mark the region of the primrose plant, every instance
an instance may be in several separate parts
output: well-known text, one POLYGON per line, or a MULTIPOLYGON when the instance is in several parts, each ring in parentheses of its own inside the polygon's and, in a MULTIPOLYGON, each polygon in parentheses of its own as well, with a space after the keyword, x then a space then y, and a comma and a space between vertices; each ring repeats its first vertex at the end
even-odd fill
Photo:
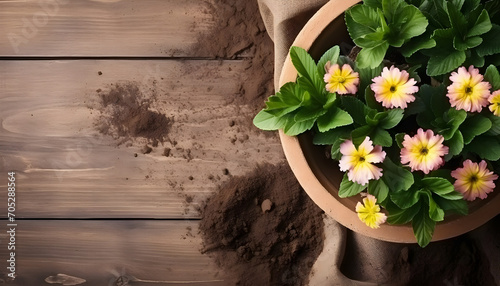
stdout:
POLYGON ((423 248, 431 241, 436 223, 444 220, 448 213, 468 214, 468 201, 484 199, 494 190, 500 167, 500 75, 497 67, 500 63, 500 17, 492 17, 500 12, 500 1, 460 0, 367 0, 346 10, 345 20, 355 53, 341 55, 339 46, 335 46, 326 51, 317 62, 303 48, 295 47, 290 48, 290 58, 298 73, 297 81, 284 84, 276 94, 269 97, 265 108, 254 117, 254 125, 263 130, 281 130, 288 135, 293 136, 312 131, 314 144, 330 146, 332 159, 338 161, 340 170, 345 172, 338 193, 340 197, 361 196, 355 209, 360 220, 372 228, 379 228, 382 223, 397 224, 411 223, 417 241, 423 248))

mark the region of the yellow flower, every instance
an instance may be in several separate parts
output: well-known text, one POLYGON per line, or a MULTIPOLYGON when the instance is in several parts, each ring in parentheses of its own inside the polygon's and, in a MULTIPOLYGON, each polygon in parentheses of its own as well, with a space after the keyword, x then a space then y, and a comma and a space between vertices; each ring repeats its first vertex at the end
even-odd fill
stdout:
POLYGON ((404 70, 401 71, 392 65, 389 69, 385 66, 381 75, 372 79, 373 82, 370 86, 375 94, 375 99, 387 108, 392 108, 399 107, 403 109, 407 107, 407 103, 413 102, 416 98, 411 94, 418 92, 418 87, 414 85, 417 83, 413 78, 409 79, 409 74, 404 70))
POLYGON ((500 116, 500 90, 496 90, 498 91, 493 92, 489 98, 489 102, 490 104, 489 108, 492 113, 497 116, 500 116))
POLYGON ((342 157, 339 162, 340 170, 343 171, 348 171, 348 179, 353 182, 363 185, 367 184, 370 179, 379 179, 382 175, 382 170, 371 163, 380 163, 385 159, 386 153, 383 151, 381 146, 377 146, 373 147, 372 142, 367 136, 364 141, 359 145, 358 150, 351 140, 347 140, 340 145, 340 150, 342 157))
POLYGON ((356 206, 356 211, 358 215, 358 218, 368 226, 372 228, 379 228, 381 224, 385 223, 387 216, 381 212, 380 206, 376 204, 376 198, 372 195, 368 194, 363 200, 363 205, 359 201, 356 206))
POLYGON ((346 64, 343 65, 341 69, 337 63, 331 66, 329 61, 325 66, 325 71, 327 72, 324 76, 324 80, 326 84, 326 88, 329 92, 333 93, 344 94, 355 94, 357 91, 357 86, 359 83, 359 74, 356 72, 354 72, 350 65, 346 64))
POLYGON ((471 201, 475 200, 478 197, 482 199, 486 198, 488 193, 492 192, 495 187, 494 180, 498 179, 497 175, 487 169, 487 163, 483 160, 478 164, 474 163, 470 160, 465 160, 462 167, 451 172, 451 176, 456 179, 454 186, 456 190, 464 195, 464 199, 471 201))
POLYGON ((408 163, 412 171, 416 170, 420 170, 427 174, 431 171, 440 167, 445 162, 441 156, 448 154, 449 148, 443 145, 444 138, 440 135, 434 135, 433 131, 431 130, 424 131, 420 128, 415 136, 411 137, 409 135, 405 135, 402 144, 404 148, 402 148, 400 153, 401 159, 401 163, 404 164, 408 163))
POLYGON ((489 90, 491 87, 490 83, 483 81, 483 76, 479 74, 479 70, 474 68, 471 64, 468 70, 464 67, 460 67, 457 72, 452 72, 449 78, 453 83, 447 87, 448 91, 447 96, 450 100, 451 106, 456 108, 458 110, 462 109, 469 112, 481 112, 482 108, 488 105, 488 99, 491 95, 489 90))

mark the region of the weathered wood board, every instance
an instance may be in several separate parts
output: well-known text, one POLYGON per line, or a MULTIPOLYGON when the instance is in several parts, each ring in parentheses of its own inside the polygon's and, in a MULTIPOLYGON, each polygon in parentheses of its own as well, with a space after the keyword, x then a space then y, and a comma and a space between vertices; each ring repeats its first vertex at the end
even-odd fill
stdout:
MULTIPOLYGON (((278 161, 284 159, 277 137, 264 136, 251 126, 251 115, 246 105, 227 104, 229 98, 237 96, 239 77, 245 65, 240 61, 171 60, 134 61, 85 60, 81 61, 0 61, 0 110, 2 157, 4 171, 17 170, 18 217, 31 218, 197 218, 199 203, 214 191, 217 185, 233 175, 243 175, 258 163, 278 161), (97 89, 104 93, 118 84, 130 84, 142 91, 140 96, 152 100, 151 107, 174 119, 167 138, 148 154, 143 154, 139 151, 147 142, 144 138, 116 139, 98 132, 95 125, 101 115, 97 89), (169 157, 163 155, 165 147, 171 149, 169 157)), ((6 176, 1 176, 0 185, 6 187, 6 176)), ((6 199, 6 192, 0 192, 0 202, 6 199)), ((6 209, 1 207, 0 216, 5 217, 6 209)))
MULTIPOLYGON (((25 286, 30 285, 62 285, 44 283, 47 277, 63 274, 85 279, 85 285, 105 286, 114 285, 223 285, 224 275, 217 270, 208 256, 199 254, 201 239, 197 232, 197 222, 185 220, 175 221, 128 220, 86 221, 64 221, 39 220, 35 221, 18 221, 16 232, 16 278, 11 285, 25 286), (114 284, 121 275, 123 279, 134 277, 141 280, 157 281, 155 283, 146 283, 132 282, 128 284, 114 284), (193 282, 189 283, 168 283, 166 281, 193 282)), ((6 260, 10 258, 7 247, 0 247, 1 273, 8 273, 6 260)), ((0 235, 1 242, 7 241, 7 233, 2 225, 0 235)))
POLYGON ((162 57, 201 57, 213 55, 190 52, 191 48, 196 42, 198 35, 214 28, 214 23, 209 4, 205 1, 197 0, 121 0, 10 0, 0 2, 0 56, 111 56, 116 57, 129 56, 162 57))

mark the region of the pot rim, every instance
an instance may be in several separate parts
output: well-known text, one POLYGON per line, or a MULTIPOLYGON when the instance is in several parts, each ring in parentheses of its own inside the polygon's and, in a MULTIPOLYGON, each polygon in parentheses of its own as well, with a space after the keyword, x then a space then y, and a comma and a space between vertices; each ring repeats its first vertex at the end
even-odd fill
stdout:
MULTIPOLYGON (((334 186, 324 178, 324 174, 320 173, 317 165, 308 160, 304 144, 313 144, 307 138, 307 133, 292 137, 285 134, 280 130, 279 135, 286 158, 295 176, 305 191, 316 204, 329 215, 344 226, 363 235, 386 241, 402 243, 417 243, 411 224, 399 225, 382 224, 379 229, 371 229, 358 219, 352 201, 348 203, 349 198, 340 199, 336 194, 339 186, 334 186)), ((500 213, 500 202, 499 187, 493 193, 469 214, 465 216, 454 216, 446 217, 444 221, 437 223, 432 240, 436 241, 454 237, 472 230, 482 225, 500 213)), ((331 0, 324 5, 306 24, 296 38, 292 45, 309 50, 327 27, 347 9, 361 1, 357 0, 331 0)), ((296 80, 297 74, 288 54, 280 75, 279 86, 296 80)))

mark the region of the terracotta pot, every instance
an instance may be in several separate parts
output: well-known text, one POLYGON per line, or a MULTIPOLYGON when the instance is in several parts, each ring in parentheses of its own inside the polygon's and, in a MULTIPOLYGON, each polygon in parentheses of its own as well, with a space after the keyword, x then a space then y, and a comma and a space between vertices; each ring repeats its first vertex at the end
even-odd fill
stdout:
MULTIPOLYGON (((371 229, 358 219, 355 209, 356 203, 362 199, 358 196, 342 199, 338 197, 338 189, 343 175, 339 170, 337 161, 326 158, 324 147, 312 145, 312 134, 305 133, 296 137, 289 137, 280 130, 280 136, 285 155, 292 170, 303 188, 316 204, 341 224, 354 231, 373 238, 393 242, 412 243, 416 242, 411 225, 394 225, 384 224, 378 229, 371 229)), ((349 41, 349 37, 345 27, 343 13, 346 9, 361 1, 355 0, 331 0, 312 17, 299 34, 293 44, 309 51, 316 60, 330 47, 343 41, 349 41)), ((444 221, 437 224, 433 237, 433 241, 454 237, 477 228, 500 213, 500 187, 495 190, 486 200, 477 200, 469 204, 469 214, 465 216, 454 215, 446 217, 444 221)), ((287 82, 295 81, 297 73, 290 60, 288 55, 280 76, 280 86, 287 82)))

